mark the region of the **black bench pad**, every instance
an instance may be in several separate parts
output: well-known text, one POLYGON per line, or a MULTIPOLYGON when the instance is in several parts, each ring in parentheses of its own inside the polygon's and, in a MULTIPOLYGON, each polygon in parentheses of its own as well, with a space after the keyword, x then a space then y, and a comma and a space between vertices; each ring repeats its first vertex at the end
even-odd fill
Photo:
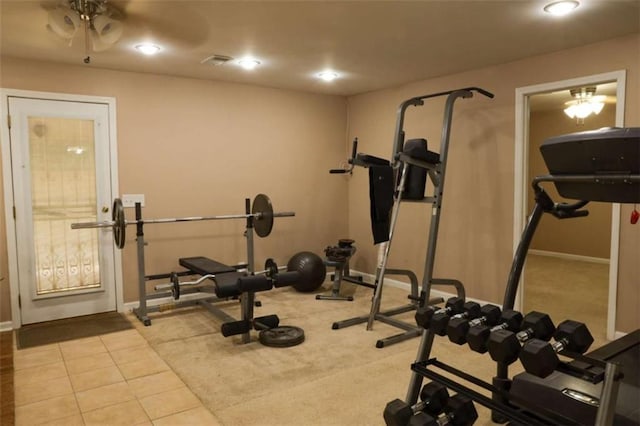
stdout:
POLYGON ((182 266, 200 275, 217 274, 222 274, 232 272, 236 272, 236 269, 230 266, 226 265, 205 257, 191 257, 189 258, 180 258, 178 263, 182 266))

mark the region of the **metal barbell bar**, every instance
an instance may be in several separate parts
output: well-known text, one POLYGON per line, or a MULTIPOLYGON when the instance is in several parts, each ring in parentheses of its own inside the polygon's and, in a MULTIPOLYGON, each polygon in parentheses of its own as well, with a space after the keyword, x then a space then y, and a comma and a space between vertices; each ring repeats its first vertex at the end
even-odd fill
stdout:
POLYGON ((176 218, 149 219, 129 221, 125 219, 124 210, 121 199, 117 198, 113 201, 112 216, 112 221, 76 223, 71 223, 71 229, 113 228, 114 239, 118 248, 123 248, 125 243, 125 230, 127 225, 168 223, 201 221, 239 219, 253 219, 254 228, 257 235, 264 238, 270 234, 273 224, 273 218, 280 217, 290 217, 295 216, 295 212, 282 212, 274 213, 272 207, 270 199, 264 194, 258 194, 253 201, 251 212, 252 213, 210 216, 199 216, 176 218))

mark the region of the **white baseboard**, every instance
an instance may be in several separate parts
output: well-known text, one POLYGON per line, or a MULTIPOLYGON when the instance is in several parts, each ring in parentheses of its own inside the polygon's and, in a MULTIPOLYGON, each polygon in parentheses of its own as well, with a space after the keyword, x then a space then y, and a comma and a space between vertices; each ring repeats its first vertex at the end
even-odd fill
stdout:
POLYGON ((530 249, 528 252, 535 255, 551 257, 559 258, 569 260, 574 260, 594 263, 605 264, 609 264, 610 262, 608 258, 601 258, 586 256, 564 253, 558 252, 554 252, 542 250, 530 249))
POLYGON ((6 321, 4 322, 0 322, 0 332, 9 331, 13 330, 13 322, 11 321, 6 321))

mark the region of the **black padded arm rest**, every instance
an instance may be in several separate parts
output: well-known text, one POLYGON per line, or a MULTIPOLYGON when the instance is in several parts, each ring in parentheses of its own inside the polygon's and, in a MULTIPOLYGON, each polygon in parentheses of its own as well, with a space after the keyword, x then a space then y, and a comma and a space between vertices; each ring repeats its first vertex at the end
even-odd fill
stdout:
POLYGON ((238 286, 238 280, 244 277, 243 273, 236 272, 227 273, 219 274, 215 276, 215 292, 217 297, 222 299, 227 298, 238 296, 242 293, 238 286))
POLYGON ((354 165, 356 165, 364 167, 368 167, 378 165, 390 165, 389 161, 381 158, 370 155, 364 154, 357 154, 353 161, 354 165))
POLYGON ((226 265, 205 257, 192 257, 188 258, 180 258, 178 263, 182 266, 198 274, 203 275, 213 274, 214 275, 232 272, 236 272, 236 269, 230 266, 226 265))
POLYGON ((300 279, 300 271, 290 271, 288 272, 280 272, 275 276, 274 286, 278 288, 293 285, 297 283, 300 279))
POLYGON ((255 276, 250 276, 242 277, 237 280, 237 286, 240 293, 251 292, 256 292, 267 291, 272 289, 273 285, 270 279, 263 275, 257 275, 255 276))

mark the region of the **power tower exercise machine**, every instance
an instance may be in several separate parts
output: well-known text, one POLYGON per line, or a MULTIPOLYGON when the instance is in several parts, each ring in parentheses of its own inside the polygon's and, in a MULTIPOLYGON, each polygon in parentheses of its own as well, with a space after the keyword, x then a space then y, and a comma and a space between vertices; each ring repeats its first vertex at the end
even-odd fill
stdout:
POLYGON ((421 335, 423 331, 422 327, 393 318, 396 315, 413 311, 426 304, 435 303, 442 300, 430 300, 431 285, 454 286, 459 297, 465 298, 464 285, 459 280, 433 277, 438 231, 444 190, 445 176, 453 115, 454 102, 459 98, 472 98, 475 91, 491 99, 494 95, 480 88, 469 87, 460 89, 410 98, 401 103, 398 109, 393 148, 390 161, 370 155, 357 153, 357 138, 354 143, 350 165, 368 168, 370 179, 370 193, 372 200, 372 219, 374 234, 374 243, 380 243, 374 287, 374 293, 369 314, 333 323, 333 330, 367 322, 367 330, 371 330, 376 320, 404 330, 404 332, 376 341, 376 347, 381 348, 421 335), (401 202, 431 203, 430 225, 424 271, 421 288, 415 273, 409 270, 387 268, 387 264, 400 208, 401 202), (406 110, 412 106, 417 107, 425 104, 425 100, 446 96, 439 153, 428 151, 426 139, 412 139, 405 142, 404 122, 406 110), (409 278, 411 285, 410 303, 402 306, 381 311, 381 303, 384 279, 386 275, 403 275, 409 278), (375 182, 388 179, 391 183, 382 191, 374 187, 375 182), (432 186, 432 195, 424 196, 428 178, 432 186), (390 211, 381 211, 374 203, 391 205, 390 211), (381 229, 388 233, 381 237, 381 229))

